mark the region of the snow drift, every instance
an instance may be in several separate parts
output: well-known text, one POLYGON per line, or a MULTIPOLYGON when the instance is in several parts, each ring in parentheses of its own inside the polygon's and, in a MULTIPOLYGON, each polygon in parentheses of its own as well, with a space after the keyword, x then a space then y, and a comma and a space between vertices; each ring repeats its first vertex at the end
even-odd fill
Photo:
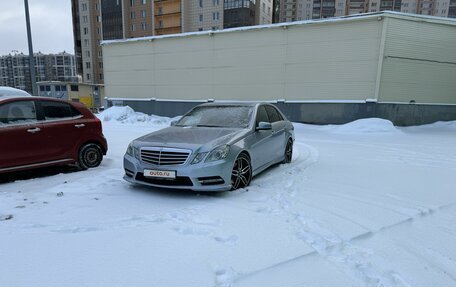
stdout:
POLYGON ((170 125, 171 121, 179 119, 179 117, 172 118, 153 115, 148 115, 144 113, 139 112, 135 112, 131 107, 127 106, 114 106, 105 110, 97 115, 100 120, 105 121, 115 121, 123 123, 136 123, 140 122, 163 126, 170 125))
POLYGON ((329 125, 328 128, 333 131, 337 133, 352 134, 362 134, 383 133, 395 133, 399 132, 399 129, 395 127, 391 121, 385 119, 377 118, 367 118, 365 119, 361 119, 341 125, 329 125))

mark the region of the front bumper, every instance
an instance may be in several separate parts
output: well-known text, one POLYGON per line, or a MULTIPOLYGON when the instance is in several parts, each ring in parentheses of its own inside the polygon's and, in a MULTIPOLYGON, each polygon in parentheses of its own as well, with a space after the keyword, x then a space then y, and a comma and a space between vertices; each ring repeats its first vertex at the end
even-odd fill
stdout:
POLYGON ((123 178, 127 181, 131 183, 163 188, 178 189, 188 189, 196 191, 222 191, 231 190, 231 174, 233 166, 233 162, 229 157, 226 159, 207 163, 203 162, 193 165, 189 163, 182 165, 163 165, 159 166, 145 163, 125 153, 124 160, 124 164, 125 174, 123 178), (164 179, 146 178, 143 173, 144 169, 148 169, 166 171, 176 171, 176 179, 164 179))

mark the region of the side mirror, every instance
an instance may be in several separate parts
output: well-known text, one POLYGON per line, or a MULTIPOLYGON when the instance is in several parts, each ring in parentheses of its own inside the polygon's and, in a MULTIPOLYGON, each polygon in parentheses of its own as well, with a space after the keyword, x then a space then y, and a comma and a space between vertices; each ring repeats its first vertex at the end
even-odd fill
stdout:
POLYGON ((272 127, 271 123, 265 122, 259 122, 257 128, 256 126, 256 130, 271 130, 272 128, 272 127))
POLYGON ((170 126, 175 126, 178 121, 176 120, 174 120, 170 122, 170 126))

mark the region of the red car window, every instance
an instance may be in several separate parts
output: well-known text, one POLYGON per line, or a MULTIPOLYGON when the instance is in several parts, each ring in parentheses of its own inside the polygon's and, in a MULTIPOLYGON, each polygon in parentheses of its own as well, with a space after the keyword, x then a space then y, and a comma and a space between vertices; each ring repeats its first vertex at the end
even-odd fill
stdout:
POLYGON ((24 124, 36 122, 37 119, 35 105, 33 101, 16 101, 18 102, 7 103, 0 106, 0 125, 19 124, 25 123, 24 124))
POLYGON ((44 116, 46 120, 51 120, 69 118, 75 117, 81 115, 80 112, 70 105, 66 103, 51 101, 41 101, 41 105, 44 113, 44 116))

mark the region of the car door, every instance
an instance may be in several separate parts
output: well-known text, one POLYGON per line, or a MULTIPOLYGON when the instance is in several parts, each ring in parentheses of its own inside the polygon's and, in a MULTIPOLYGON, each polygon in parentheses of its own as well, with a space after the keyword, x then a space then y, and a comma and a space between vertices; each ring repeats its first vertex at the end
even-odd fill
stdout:
POLYGON ((271 105, 266 105, 265 108, 267 112, 269 118, 271 122, 272 128, 271 143, 273 147, 273 150, 271 154, 271 161, 277 162, 283 158, 284 154, 285 147, 286 141, 286 135, 285 130, 286 124, 282 117, 275 107, 271 105))
POLYGON ((75 159, 74 150, 83 136, 86 126, 84 117, 73 107, 68 103, 60 101, 44 100, 40 100, 38 103, 40 114, 40 118, 42 122, 42 131, 47 140, 46 150, 48 157, 54 160, 75 159))
POLYGON ((32 100, 17 100, 15 101, 10 101, 0 105, 0 168, 5 170, 8 168, 34 164, 47 161, 44 149, 43 149, 46 144, 46 140, 43 136, 42 130, 42 126, 37 120, 37 114, 35 102, 32 100))
MULTIPOLYGON (((271 142, 272 130, 256 130, 251 137, 251 146, 250 151, 252 158, 251 162, 254 171, 262 168, 269 163, 273 150, 273 146, 271 142)), ((257 110, 255 125, 255 127, 258 127, 259 122, 270 122, 264 105, 260 105, 257 110)))

